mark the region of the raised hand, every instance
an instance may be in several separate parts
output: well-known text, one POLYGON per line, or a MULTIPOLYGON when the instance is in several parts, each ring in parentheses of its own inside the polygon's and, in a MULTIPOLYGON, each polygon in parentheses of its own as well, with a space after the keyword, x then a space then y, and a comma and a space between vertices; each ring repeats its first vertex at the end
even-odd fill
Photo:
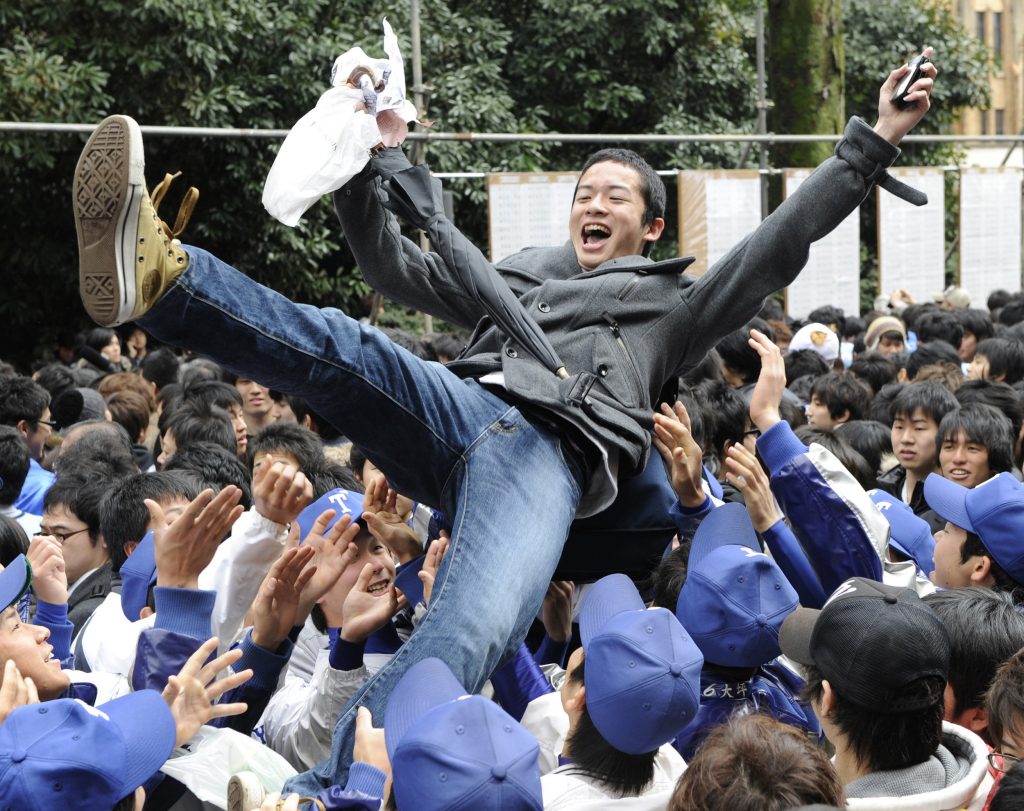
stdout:
POLYGON ((261 462, 253 477, 253 503, 257 512, 266 519, 282 525, 287 525, 293 522, 307 505, 313 502, 313 486, 299 469, 282 461, 276 460, 269 453, 261 462))
POLYGON ((388 560, 382 568, 370 562, 364 565, 355 583, 346 597, 342 606, 341 638, 348 642, 363 642, 374 632, 382 627, 401 609, 408 603, 403 596, 399 597, 394 582, 395 568, 388 560), (378 590, 380 581, 387 579, 387 586, 382 590, 378 590), (376 591, 370 592, 371 582, 376 591))
POLYGON ((297 618, 301 592, 316 572, 316 566, 307 566, 315 555, 313 547, 287 548, 274 564, 262 583, 252 606, 253 620, 252 643, 273 652, 279 647, 290 631, 298 622, 297 618))
POLYGON ((574 585, 572 581, 550 581, 542 606, 542 621, 548 637, 555 642, 564 643, 569 641, 572 629, 571 601, 574 585))
POLYGON ((145 504, 150 514, 154 540, 154 555, 157 571, 157 586, 198 589, 198 575, 209 565, 219 544, 243 511, 239 503, 242 493, 238 487, 229 484, 214 496, 212 489, 206 489, 195 498, 181 514, 168 525, 162 508, 157 502, 147 499, 145 504))
POLYGON ((344 572, 358 557, 358 548, 354 542, 360 531, 359 525, 353 522, 350 516, 343 516, 328 529, 328 525, 336 513, 332 508, 323 512, 315 521, 303 544, 313 549, 315 553, 312 562, 316 570, 300 592, 296 622, 304 622, 314 606, 338 581, 344 572))
POLYGON ((786 383, 785 367, 780 349, 763 333, 753 328, 747 343, 759 354, 761 362, 761 371, 751 396, 749 411, 751 421, 762 434, 781 421, 780 407, 786 383))
POLYGON ((237 661, 242 655, 242 651, 236 648, 204 664, 211 654, 217 650, 218 639, 214 637, 203 643, 188 660, 176 676, 170 676, 162 696, 169 705, 176 724, 176 746, 183 744, 193 737, 202 725, 215 718, 241 714, 247 710, 246 703, 214 704, 222 695, 248 681, 254 673, 248 669, 214 681, 219 672, 237 661))
MULTIPOLYGON (((906 134, 921 120, 930 108, 930 96, 938 71, 933 61, 929 61, 922 69, 922 76, 912 86, 905 100, 907 107, 902 109, 890 100, 899 82, 910 70, 906 64, 891 72, 879 91, 878 120, 874 128, 877 133, 894 145, 898 145, 906 134)), ((933 55, 933 49, 928 47, 922 52, 931 59, 933 55)))
POLYGON ((702 488, 702 451, 692 436, 690 418, 682 403, 677 402, 674 409, 665 404, 661 404, 661 413, 653 414, 654 426, 653 443, 669 467, 672 487, 683 506, 689 508, 701 507, 706 497, 702 488))
POLYGON ((62 546, 53 536, 42 535, 33 537, 26 557, 32 569, 32 588, 38 599, 53 605, 62 605, 67 603, 68 595, 68 584, 62 546))
POLYGON ((22 676, 13 659, 8 659, 5 664, 0 685, 0 725, 18 707, 39 703, 40 700, 35 686, 31 678, 22 676))
POLYGON ((769 478, 756 457, 741 444, 733 444, 728 450, 725 462, 727 480, 743 493, 746 508, 756 532, 764 532, 783 517, 771 492, 769 478))
POLYGON ((364 497, 364 511, 362 517, 372 535, 386 545, 398 559, 401 564, 414 559, 422 553, 422 545, 413 530, 406 523, 411 515, 410 511, 400 509, 399 504, 400 498, 396 491, 389 487, 384 476, 374 476, 368 483, 364 497))
POLYGON ((373 726, 372 714, 368 708, 361 706, 357 711, 353 759, 358 762, 362 762, 375 767, 384 772, 387 777, 383 792, 383 799, 386 800, 390 791, 392 776, 392 770, 387 751, 384 730, 373 726))
POLYGON ((441 530, 438 538, 431 542, 425 557, 424 563, 418 575, 423 584, 423 606, 429 606, 430 600, 438 569, 450 545, 450 537, 446 530, 441 530))

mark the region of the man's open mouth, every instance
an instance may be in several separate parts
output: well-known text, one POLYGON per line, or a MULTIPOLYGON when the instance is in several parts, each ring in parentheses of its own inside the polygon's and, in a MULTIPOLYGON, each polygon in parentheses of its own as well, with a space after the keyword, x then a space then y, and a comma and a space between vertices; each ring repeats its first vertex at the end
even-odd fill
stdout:
POLYGON ((367 592, 371 594, 381 594, 387 591, 390 584, 390 579, 384 579, 368 585, 367 592))
POLYGON ((582 232, 584 245, 594 247, 601 245, 611 236, 611 231, 606 226, 595 223, 591 223, 583 226, 582 232))

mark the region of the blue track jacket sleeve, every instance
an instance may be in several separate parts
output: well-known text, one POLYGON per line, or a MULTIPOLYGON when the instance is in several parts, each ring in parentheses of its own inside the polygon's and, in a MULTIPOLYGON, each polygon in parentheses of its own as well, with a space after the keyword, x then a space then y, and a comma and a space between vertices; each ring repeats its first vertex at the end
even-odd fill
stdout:
POLYGON ((555 691, 524 643, 519 646, 513 658, 494 672, 491 677, 491 682, 494 689, 495 697, 508 714, 518 721, 521 720, 528 704, 539 696, 555 691))

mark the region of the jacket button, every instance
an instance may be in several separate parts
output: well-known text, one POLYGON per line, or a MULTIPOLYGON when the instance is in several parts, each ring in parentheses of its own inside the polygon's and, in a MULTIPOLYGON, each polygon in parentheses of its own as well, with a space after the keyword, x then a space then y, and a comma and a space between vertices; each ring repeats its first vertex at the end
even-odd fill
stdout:
POLYGON ((608 369, 606 365, 600 364, 597 370, 599 377, 606 377, 608 374, 608 369))
POLYGON ((515 348, 509 347, 506 351, 506 355, 511 358, 517 358, 518 354, 515 348))
POLYGON ((545 302, 539 302, 537 306, 540 311, 544 313, 548 313, 551 309, 550 305, 545 302))

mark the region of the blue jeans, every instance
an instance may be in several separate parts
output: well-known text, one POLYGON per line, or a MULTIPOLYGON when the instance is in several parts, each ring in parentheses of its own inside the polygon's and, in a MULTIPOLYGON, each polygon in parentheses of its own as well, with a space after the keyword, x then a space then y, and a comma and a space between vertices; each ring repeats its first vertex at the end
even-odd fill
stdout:
POLYGON ((410 639, 350 702, 338 719, 329 760, 290 781, 289 790, 312 794, 322 785, 344 784, 352 754, 356 708, 365 705, 381 727, 389 693, 408 667, 425 657, 441 657, 468 691, 477 692, 500 661, 518 647, 539 609, 579 501, 584 473, 575 455, 565 453, 559 435, 524 416, 518 408, 472 380, 461 380, 441 365, 416 358, 378 332, 335 309, 296 304, 234 270, 206 252, 189 246, 190 267, 139 323, 158 339, 202 354, 235 373, 301 398, 366 452, 405 496, 442 508, 453 522, 451 544, 437 577, 428 610, 410 639))

